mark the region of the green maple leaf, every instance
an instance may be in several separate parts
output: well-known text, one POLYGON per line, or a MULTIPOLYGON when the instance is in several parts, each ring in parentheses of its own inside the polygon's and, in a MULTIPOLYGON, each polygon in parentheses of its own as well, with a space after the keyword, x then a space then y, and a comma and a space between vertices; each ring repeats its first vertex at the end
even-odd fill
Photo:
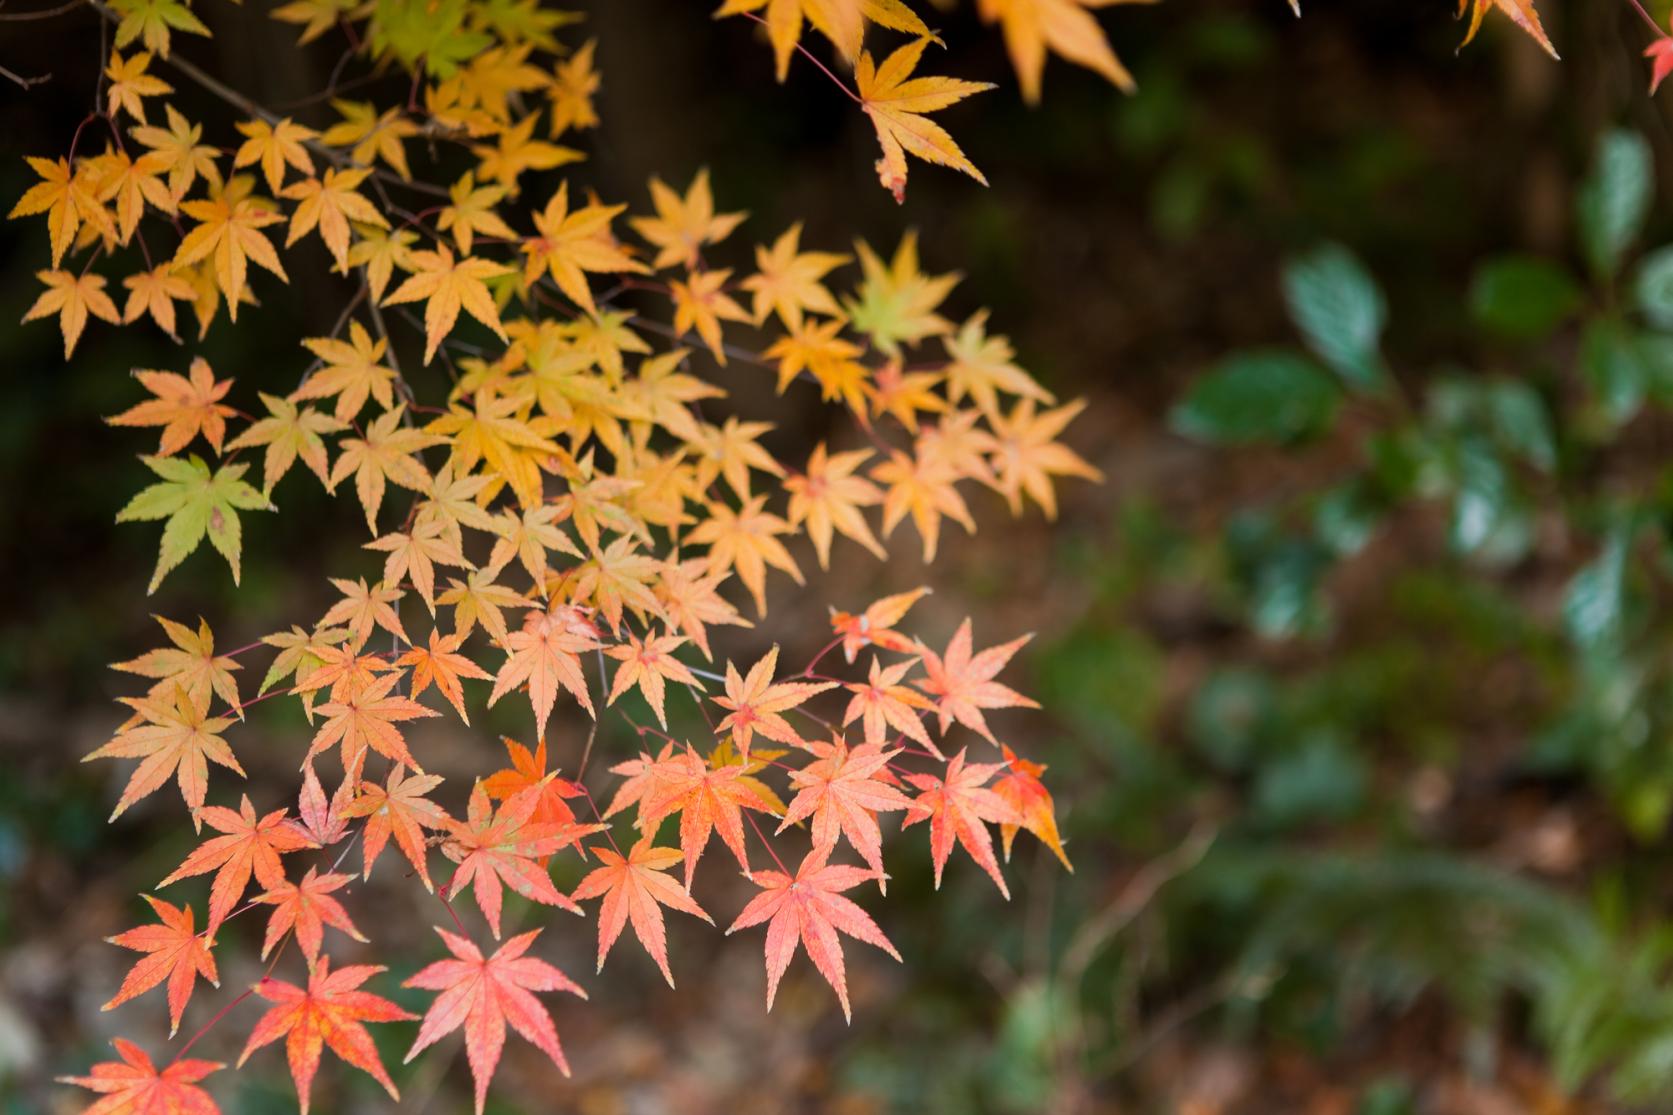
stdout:
POLYGON ((140 38, 147 49, 166 59, 170 50, 170 28, 192 34, 209 36, 209 30, 182 0, 112 0, 110 7, 122 16, 115 37, 115 46, 124 47, 140 38))
POLYGON ((163 480, 139 492, 117 515, 116 522, 167 520, 163 532, 158 563, 147 592, 153 594, 164 577, 201 543, 205 535, 229 563, 236 585, 240 576, 241 527, 237 510, 274 510, 270 500, 241 479, 248 465, 228 465, 212 472, 202 459, 193 454, 189 459, 141 457, 142 461, 163 480))

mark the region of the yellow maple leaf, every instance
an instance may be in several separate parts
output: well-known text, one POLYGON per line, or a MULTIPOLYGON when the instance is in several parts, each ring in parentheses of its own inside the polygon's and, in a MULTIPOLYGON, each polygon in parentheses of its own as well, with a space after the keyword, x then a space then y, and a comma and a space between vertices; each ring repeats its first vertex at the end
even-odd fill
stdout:
POLYGON ((191 284, 173 272, 166 262, 152 269, 127 276, 122 282, 129 292, 123 311, 123 324, 129 324, 148 314, 156 324, 172 337, 176 337, 176 313, 172 300, 193 301, 195 297, 191 284))
POLYGON ((152 57, 151 53, 142 51, 124 59, 118 51, 113 50, 104 72, 110 83, 107 93, 107 111, 113 120, 119 112, 125 110, 142 124, 147 124, 143 97, 165 95, 173 91, 173 87, 160 78, 146 72, 152 57))
POLYGON ((896 50, 877 66, 867 52, 861 52, 854 75, 862 106, 873 122, 883 154, 875 166, 881 183, 900 203, 904 201, 907 172, 906 153, 936 164, 963 171, 984 185, 988 182, 942 127, 924 115, 943 109, 975 93, 994 88, 993 84, 941 77, 911 76, 930 40, 921 38, 896 50))
POLYGON ((697 173, 683 198, 660 179, 653 176, 648 182, 657 216, 631 218, 630 223, 640 236, 659 249, 651 267, 659 270, 675 266, 690 268, 697 266, 702 245, 720 242, 727 237, 748 214, 741 212, 716 214, 708 171, 706 167, 697 173))
POLYGON ((854 61, 861 48, 866 21, 939 42, 916 14, 901 0, 726 0, 714 14, 716 18, 753 13, 765 9, 764 23, 775 54, 776 79, 781 83, 785 80, 791 55, 799 43, 804 19, 832 42, 848 62, 854 61))
POLYGON ((506 274, 509 269, 492 261, 468 256, 455 260, 451 250, 439 243, 435 251, 416 251, 411 254, 416 271, 383 301, 385 305, 425 300, 426 345, 425 364, 429 363, 442 340, 452 329, 462 308, 497 334, 502 341, 508 341, 493 300, 483 280, 506 274))
POLYGON ((626 206, 607 206, 594 203, 570 212, 566 181, 549 200, 544 210, 532 217, 539 234, 525 242, 521 249, 527 256, 524 271, 524 281, 532 283, 547 271, 565 296, 590 314, 598 312, 583 272, 623 272, 646 273, 646 268, 628 255, 615 241, 609 227, 611 222, 626 206))
POLYGON ((68 160, 27 157, 26 162, 42 180, 29 188, 8 213, 8 219, 47 213, 53 266, 57 268, 84 221, 109 234, 114 234, 114 225, 109 214, 96 198, 96 184, 83 168, 72 169, 68 160))
POLYGON ((230 316, 236 322, 237 310, 246 289, 247 263, 253 261, 288 283, 288 278, 272 245, 260 229, 281 221, 283 217, 265 203, 245 196, 239 197, 230 182, 227 190, 215 198, 182 202, 180 210, 201 223, 185 235, 173 260, 175 269, 212 257, 216 283, 226 297, 230 316))
POLYGON ((323 180, 310 177, 288 185, 281 192, 282 197, 300 202, 292 214, 286 241, 287 248, 317 226, 320 238, 331 254, 339 272, 348 271, 349 220, 377 227, 387 227, 388 222, 371 202, 355 190, 373 171, 363 168, 350 170, 327 169, 323 180))
POLYGON ((726 365, 727 358, 723 344, 721 321, 750 322, 752 317, 723 289, 731 274, 730 268, 690 273, 685 281, 675 280, 670 283, 670 292, 675 304, 674 327, 676 334, 682 336, 694 328, 718 363, 726 365))
POLYGON ((1113 52, 1104 33, 1088 10, 1120 3, 1146 3, 1154 0, 980 0, 978 10, 984 22, 999 23, 1024 99, 1031 104, 1039 102, 1041 78, 1048 49, 1064 59, 1098 73, 1127 93, 1137 88, 1131 76, 1113 52))
POLYGON ((304 144, 317 135, 313 130, 298 124, 287 117, 272 124, 262 118, 243 121, 235 126, 247 138, 234 155, 235 169, 258 163, 270 190, 276 194, 280 189, 287 164, 306 176, 314 175, 314 166, 304 144))
POLYGON ((22 319, 24 323, 57 314, 63 336, 65 359, 69 358, 85 325, 88 314, 114 324, 121 323, 113 301, 103 291, 107 281, 100 275, 90 272, 78 276, 66 270, 37 271, 37 278, 48 287, 37 299, 22 319))

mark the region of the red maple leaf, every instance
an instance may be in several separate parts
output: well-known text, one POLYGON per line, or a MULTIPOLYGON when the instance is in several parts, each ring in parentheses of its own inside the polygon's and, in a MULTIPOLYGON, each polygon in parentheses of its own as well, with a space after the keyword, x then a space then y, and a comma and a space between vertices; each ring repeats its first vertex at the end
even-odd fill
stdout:
POLYGON ((339 842, 348 835, 347 817, 344 811, 353 799, 353 780, 346 778, 328 801, 312 764, 308 763, 304 768, 304 779, 298 802, 299 820, 292 822, 295 827, 322 848, 339 842))
POLYGON ((1652 59, 1652 72, 1649 92, 1653 97, 1662 82, 1673 70, 1673 38, 1663 36, 1654 41, 1644 52, 1644 57, 1652 59))
POLYGON ((831 608, 830 617, 833 632, 841 638, 842 649, 847 662, 853 663, 861 649, 869 645, 875 645, 883 649, 905 653, 915 653, 915 642, 893 630, 909 609, 931 589, 925 587, 909 592, 881 598, 857 615, 831 608))
POLYGON ((319 875, 316 868, 310 867, 300 883, 290 883, 262 894, 254 901, 275 906, 268 923, 261 956, 264 960, 286 934, 294 929, 298 944, 311 969, 319 958, 325 925, 332 925, 361 943, 367 940, 354 925, 345 909, 332 893, 351 881, 351 876, 344 874, 319 875))
POLYGON ((369 781, 362 783, 359 795, 344 811, 348 817, 366 816, 367 822, 363 829, 363 878, 369 877, 372 868, 391 837, 418 873, 427 890, 434 890, 427 868, 425 829, 441 829, 447 824, 447 813, 424 796, 444 780, 438 775, 408 776, 404 767, 395 765, 383 786, 369 781))
POLYGON ((912 802, 901 827, 929 818, 936 889, 940 886, 943 870, 956 840, 993 879, 1004 896, 1010 897, 995 856, 992 841, 984 822, 1022 824, 1023 818, 1014 807, 991 789, 983 788, 1006 764, 965 764, 966 751, 962 750, 949 762, 944 779, 926 774, 906 774, 905 779, 921 792, 912 802))
POLYGON ((285 819, 287 810, 281 808, 258 818, 246 794, 238 811, 214 805, 201 810, 202 820, 223 835, 209 839, 192 852, 173 873, 160 882, 160 886, 218 869, 210 891, 208 932, 213 933, 241 898, 253 874, 265 889, 272 890, 284 886, 285 878, 280 855, 318 845, 285 819))
POLYGON ((579 914, 582 910, 555 887, 545 868, 538 861, 600 829, 602 825, 541 823, 532 819, 545 787, 539 783, 511 795, 495 813, 480 782, 472 791, 466 821, 447 821, 451 836, 443 846, 444 853, 459 865, 443 891, 444 895, 456 894, 468 884, 472 884, 473 894, 496 939, 500 937, 500 918, 503 896, 502 883, 527 898, 579 914))
POLYGON ((825 853, 813 850, 802 862, 794 878, 780 871, 760 871, 753 879, 764 891, 751 900, 725 933, 769 922, 764 952, 767 976, 767 1009, 771 1011, 779 982, 795 953, 799 940, 817 969, 836 992, 847 1019, 851 1021, 844 962, 838 931, 882 949, 897 960, 902 959, 882 931, 863 909, 840 893, 875 877, 872 871, 848 865, 827 865, 825 853))
POLYGON ((330 971, 330 957, 322 957, 312 972, 306 989, 266 977, 254 986, 255 993, 275 1004, 257 1023, 237 1064, 241 1067, 254 1051, 284 1036, 289 1065, 303 1115, 309 1111, 311 1085, 326 1044, 341 1059, 373 1076, 395 1100, 400 1095, 384 1068, 372 1039, 362 1023, 412 1020, 417 1017, 384 998, 357 989, 373 975, 385 970, 382 966, 358 965, 330 971))
POLYGON ((943 736, 953 720, 980 733, 991 742, 996 742, 980 710, 1013 707, 1039 708, 1038 704, 1004 685, 992 680, 1016 652, 1032 638, 1030 634, 972 655, 971 621, 967 618, 959 627, 942 657, 919 645, 928 677, 919 686, 935 699, 939 715, 939 731, 943 736))
POLYGON ((463 1025, 467 1056, 474 1080, 477 1115, 483 1112, 488 1086, 501 1058, 507 1023, 549 1057, 567 1077, 570 1071, 549 1014, 531 991, 567 991, 585 999, 587 993, 551 964, 524 955, 541 930, 535 930, 513 937, 487 959, 472 942, 438 927, 437 932, 455 959, 434 962, 405 982, 404 986, 441 992, 425 1014, 419 1033, 404 1060, 410 1063, 420 1051, 463 1025))
POLYGON ((901 752, 866 743, 851 749, 839 741, 811 745, 818 759, 790 774, 790 782, 800 790, 791 801, 779 830, 810 817, 813 850, 828 853, 836 847, 839 836, 844 836, 875 874, 881 888, 886 888, 877 813, 908 809, 911 801, 891 783, 887 763, 901 752))
POLYGON ((546 744, 544 738, 540 739, 534 752, 508 737, 501 737, 508 751, 511 766, 493 773, 483 781, 483 788, 492 800, 506 800, 525 788, 538 784, 544 787, 532 819, 537 822, 565 824, 575 822, 575 815, 566 800, 584 796, 585 790, 577 783, 557 777, 548 777, 546 744))
POLYGON ((109 1010, 154 988, 166 979, 169 983, 166 994, 171 1022, 171 1037, 177 1032, 183 1011, 192 994, 199 974, 218 988, 218 976, 211 950, 213 941, 195 931, 193 911, 189 905, 177 908, 169 903, 148 895, 141 895, 159 917, 159 922, 134 928, 108 939, 110 943, 147 954, 133 964, 116 995, 101 1008, 109 1010))
POLYGON ((61 1083, 72 1084, 102 1094, 102 1098, 85 1110, 84 1115, 219 1115, 220 1110, 208 1093, 196 1085, 204 1078, 224 1067, 223 1063, 177 1058, 159 1071, 149 1056, 133 1042, 118 1038, 112 1042, 121 1060, 94 1064, 88 1077, 65 1076, 57 1078, 61 1083))
POLYGON ((443 637, 434 629, 430 634, 428 647, 414 646, 392 664, 398 667, 413 666, 413 674, 410 696, 415 698, 424 692, 432 683, 458 713, 465 724, 469 726, 469 718, 464 704, 461 678, 492 680, 492 676, 464 655, 458 652, 464 636, 459 634, 443 637))
POLYGON ((643 824, 646 803, 658 799, 665 788, 668 775, 679 767, 680 761, 674 755, 674 744, 668 741, 654 757, 642 751, 637 759, 625 761, 610 768, 610 772, 625 777, 603 814, 606 819, 636 804, 640 806, 639 824, 643 824))
POLYGON ((699 917, 712 925, 712 920, 680 885, 663 873, 683 858, 680 850, 652 847, 652 836, 645 836, 632 847, 625 858, 612 848, 593 848, 603 865, 585 877, 570 897, 577 901, 599 897, 604 900, 599 912, 599 943, 597 963, 600 972, 606 957, 627 922, 631 920, 636 937, 657 964, 671 988, 674 984, 667 958, 665 923, 659 904, 699 917))

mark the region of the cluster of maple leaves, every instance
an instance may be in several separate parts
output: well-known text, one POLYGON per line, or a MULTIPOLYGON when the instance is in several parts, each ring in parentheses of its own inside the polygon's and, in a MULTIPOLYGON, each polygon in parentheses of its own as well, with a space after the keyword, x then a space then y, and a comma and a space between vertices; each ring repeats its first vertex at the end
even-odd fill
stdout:
MULTIPOLYGON (((223 652, 209 627, 160 619, 168 644, 115 667, 147 681, 111 740, 87 757, 134 762, 111 819, 174 781, 203 842, 145 898, 155 919, 111 939, 138 954, 107 1010, 162 987, 173 1034, 201 978, 217 985, 219 935, 229 919, 265 916, 264 973, 160 1064, 131 1041, 76 1083, 104 1094, 91 1111, 217 1111, 201 1082, 222 1065, 186 1056, 236 1005, 253 996, 267 1003, 238 1060, 282 1039, 303 1112, 325 1047, 396 1092, 366 1027, 415 1017, 366 987, 382 966, 335 963, 331 933, 366 944, 348 901, 356 879, 367 877, 391 845, 446 910, 442 958, 405 981, 435 994, 407 1057, 462 1029, 479 1112, 510 1027, 569 1071, 541 993, 582 989, 532 952, 539 928, 480 950, 458 907, 467 892, 498 942, 505 891, 576 914, 596 899, 599 967, 627 924, 671 985, 663 908, 712 922, 691 888, 713 834, 759 890, 726 931, 766 927, 767 1006, 799 947, 850 1011, 839 933, 899 955, 851 893, 886 883, 881 818, 926 824, 937 882, 958 845, 1008 894, 989 826, 998 825, 1005 855, 1024 828, 1065 857, 1041 770, 998 742, 983 710, 1035 705, 996 677, 1027 637, 978 651, 968 619, 939 651, 898 629, 924 589, 833 615, 829 645, 801 670, 781 670, 776 648, 747 668, 709 669, 713 627, 745 626, 734 585, 765 615, 770 574, 803 582, 800 537, 827 569, 839 536, 874 555, 908 517, 932 560, 945 519, 975 530, 965 492, 985 486, 1020 513, 1028 499, 1055 515, 1055 481, 1098 473, 1058 440, 1081 404, 1057 405, 978 312, 957 326, 940 312, 959 277, 923 273, 910 232, 887 259, 860 242, 852 254, 804 249, 798 225, 755 247, 753 269, 716 265, 745 214, 718 212, 705 171, 679 191, 654 178, 641 216, 561 182, 534 199, 531 178, 583 159, 570 142, 598 124, 593 43, 567 48, 552 34, 565 20, 531 1, 469 9, 469 31, 487 42, 468 58, 417 66, 404 107, 333 98, 319 129, 253 104, 174 50, 176 34, 208 31, 180 0, 119 0, 96 11, 114 24, 99 102, 63 156, 29 159, 40 180, 12 208, 12 218, 44 218, 50 268, 27 319, 57 317, 68 359, 91 318, 182 333, 178 303, 191 307, 199 334, 258 305, 258 287, 302 269, 343 275, 346 305, 329 335, 300 338, 294 389, 244 399, 202 359, 134 374, 146 397, 108 422, 158 432, 151 482, 117 516, 163 526, 151 592, 207 540, 240 579, 243 514, 273 510, 301 466, 329 491, 354 494, 370 533, 367 568, 332 582, 339 599, 314 621, 223 652), (756 364, 781 393, 802 382, 852 415, 850 448, 817 444, 790 462, 769 452, 770 424, 714 414, 725 394, 700 372, 706 361, 756 364), (507 739, 508 766, 477 781, 451 813, 409 728, 448 709, 467 726, 480 682, 488 704, 527 699, 534 749, 507 739), (229 777, 245 775, 229 735, 255 703, 295 698, 311 723, 295 810, 231 798, 229 777), (584 784, 592 735, 564 746, 569 778, 548 763, 561 694, 592 716, 637 689, 657 723, 632 723, 644 752, 598 760, 620 781, 601 807, 584 784), (184 77, 245 114, 230 145, 215 146, 171 98, 184 77), (439 406, 421 402, 399 361, 408 346, 448 376, 439 406), (670 687, 708 722, 696 738, 669 733, 670 687), (548 870, 560 853, 596 865, 565 895, 548 870), (408 163, 419 142, 457 177, 436 186, 408 163), (238 677, 258 648, 274 655, 253 695, 238 677), (206 906, 179 897, 180 883, 208 878, 206 906), (126 270, 122 308, 106 290, 110 267, 126 270), (970 758, 958 732, 975 732, 992 758, 970 758), (276 974, 288 954, 306 970, 294 982, 276 974), (462 313, 499 343, 461 335, 462 313), (840 648, 849 677, 820 672, 840 648)), ((900 195, 909 153, 981 176, 926 114, 980 87, 912 74, 933 35, 899 0, 725 5, 766 23, 783 76, 805 19, 839 46, 880 139, 882 181, 900 195), (914 37, 878 63, 859 46, 866 20, 914 37)), ((375 66, 400 57, 382 7, 298 0, 273 11, 309 40, 337 31, 375 66)), ((1063 5, 1099 48, 1068 52, 1055 30, 1041 40, 1015 4, 983 3, 1006 28, 1027 95, 1035 96, 1046 44, 1124 83, 1126 75, 1082 7, 1063 5)))
MULTIPOLYGON (((712 923, 691 885, 713 834, 759 890, 726 931, 766 927, 767 1006, 799 948, 849 1009, 840 933, 900 957, 852 893, 887 882, 880 817, 926 823, 937 884, 957 845, 1008 894, 989 827, 997 824, 1005 854, 1027 829, 1067 864, 1042 770, 997 741, 983 711, 1035 704, 996 678, 1027 637, 977 651, 968 618, 939 652, 899 628, 924 589, 832 615, 831 643, 801 670, 781 670, 776 648, 746 669, 711 670, 710 628, 743 625, 733 582, 765 613, 769 574, 803 582, 797 539, 828 569, 838 536, 875 555, 908 517, 931 561, 945 520, 976 529, 964 492, 985 486, 1020 514, 1027 500, 1054 516, 1056 481, 1098 473, 1058 440, 1081 404, 1058 405, 978 312, 957 325, 940 313, 959 277, 924 273, 910 232, 887 260, 862 241, 849 253, 804 249, 799 224, 754 247, 752 269, 716 263, 746 215, 718 211, 705 171, 679 191, 653 178, 648 211, 635 215, 564 181, 534 197, 534 178, 585 158, 575 143, 597 124, 594 45, 558 41, 568 17, 530 0, 480 4, 292 0, 272 11, 307 43, 335 33, 375 74, 393 63, 412 74, 403 101, 353 100, 330 87, 309 124, 258 106, 175 51, 174 36, 209 34, 186 0, 114 0, 89 6, 114 25, 97 105, 61 155, 28 159, 38 178, 9 216, 44 219, 50 265, 25 320, 57 318, 68 359, 92 318, 180 335, 183 303, 203 335, 298 267, 338 274, 351 294, 329 335, 302 338, 294 389, 241 400, 204 360, 134 374, 149 397, 108 421, 161 432, 146 486, 117 518, 164 524, 151 592, 206 539, 240 579, 243 513, 267 510, 298 462, 331 492, 352 488, 382 564, 332 582, 340 598, 314 622, 220 653, 210 629, 161 620, 169 645, 116 666, 151 683, 97 759, 136 760, 111 819, 174 780, 204 843, 157 887, 210 876, 202 926, 192 902, 145 895, 156 920, 111 938, 139 955, 107 1008, 162 987, 174 1031, 200 978, 216 984, 218 933, 230 918, 265 914, 264 974, 159 1064, 131 1041, 75 1083, 103 1094, 90 1111, 217 1111, 200 1082, 223 1066, 186 1055, 240 1001, 266 1001, 239 1061, 283 1038, 303 1112, 324 1048, 396 1091, 365 1026, 415 1018, 365 987, 383 967, 334 964, 325 930, 365 943, 347 904, 354 847, 365 879, 391 845, 447 912, 446 954, 405 981, 435 994, 407 1056, 462 1028, 480 1112, 510 1027, 569 1071, 541 992, 585 992, 530 950, 541 930, 518 933, 485 955, 456 908, 466 891, 499 941, 505 890, 573 913, 596 899, 599 968, 627 925, 671 985, 663 907, 712 923), (467 681, 530 702, 534 749, 507 739, 508 765, 472 785, 459 816, 432 798, 442 784, 406 737, 412 721, 444 716, 431 691, 468 726, 467 681), (244 775, 227 735, 255 703, 293 696, 312 724, 295 811, 211 803, 209 765, 244 775), (700 373, 704 360, 758 365, 781 393, 803 382, 852 415, 853 447, 818 445, 791 462, 769 452, 770 424, 713 414, 725 394, 700 373), (566 746, 574 777, 550 768, 547 731, 562 693, 596 716, 636 689, 657 720, 632 726, 646 749, 608 768, 620 780, 602 808, 584 785, 592 736, 566 746), (171 99, 182 78, 229 103, 244 117, 221 147, 171 99), (448 376, 440 406, 422 403, 402 370, 393 326, 448 376), (669 734, 670 687, 708 721, 697 739, 669 734), (548 862, 561 853, 595 865, 568 895, 554 885, 548 862), (255 695, 240 690, 241 657, 263 646, 276 653, 255 695), (306 969, 297 983, 273 975, 292 945, 306 969), (809 837, 793 871, 779 852, 792 830, 809 837), (960 730, 981 736, 991 762, 948 742, 960 730), (499 343, 458 335, 463 314, 499 343), (820 672, 839 648, 853 676, 820 672), (431 174, 414 174, 409 150, 431 155, 431 174), (391 514, 391 486, 412 498, 391 514)), ((849 96, 877 130, 881 184, 903 199, 909 155, 986 180, 931 115, 988 86, 917 73, 936 35, 903 0, 726 0, 716 12, 764 26, 781 82, 798 52, 849 96), (851 86, 802 43, 804 26, 819 32, 851 71, 851 86), (908 41, 874 57, 864 44, 869 24, 908 41)), ((1132 82, 1089 12, 1102 0, 976 0, 981 17, 1001 27, 1025 99, 1036 102, 1048 49, 1128 89, 1132 82)), ((1493 2, 1545 41, 1528 3, 1476 0, 1473 26, 1493 2)))

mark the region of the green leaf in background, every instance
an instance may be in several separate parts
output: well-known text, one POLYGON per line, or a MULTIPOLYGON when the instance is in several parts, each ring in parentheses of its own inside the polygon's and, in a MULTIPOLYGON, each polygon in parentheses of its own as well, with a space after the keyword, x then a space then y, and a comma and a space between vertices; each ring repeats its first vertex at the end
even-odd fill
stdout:
POLYGON ((1582 302, 1582 291, 1567 271, 1549 260, 1530 256, 1509 256, 1490 261, 1477 270, 1470 291, 1470 308, 1476 320, 1489 330, 1511 339, 1534 340, 1546 337, 1578 310, 1582 302))
POLYGON ((1235 516, 1225 525, 1224 544, 1231 572, 1243 595, 1251 626, 1265 638, 1284 638, 1325 629, 1329 619, 1326 605, 1318 589, 1331 564, 1329 552, 1311 539, 1284 531, 1270 512, 1251 509, 1235 516))
POLYGON ((1358 552, 1370 538, 1381 521, 1384 508, 1369 483, 1356 479, 1323 492, 1315 507, 1313 523, 1315 537, 1337 557, 1346 557, 1358 552))
POLYGON ((1582 647, 1593 648, 1613 641, 1620 635, 1625 591, 1626 558, 1632 530, 1623 523, 1610 531, 1599 554, 1571 580, 1563 606, 1564 619, 1571 638, 1582 647))
POLYGON ((1173 408, 1169 419, 1175 431, 1189 438, 1219 445, 1289 442, 1327 429, 1339 402, 1339 390, 1328 374, 1300 354, 1279 349, 1233 354, 1192 385, 1185 399, 1173 408))
POLYGON ((1352 386, 1362 389, 1376 389, 1386 377, 1378 347, 1387 318, 1385 298, 1367 270, 1351 253, 1339 245, 1327 244, 1287 264, 1282 277, 1283 294, 1291 317, 1313 351, 1352 386))
POLYGON ((1583 374, 1595 394, 1603 414, 1611 425, 1618 425, 1632 418, 1642 405, 1650 377, 1650 370, 1632 332, 1620 322, 1600 319, 1589 324, 1582 341, 1581 366, 1583 374))
POLYGON ((1579 192, 1577 218, 1581 248, 1594 273, 1601 278, 1611 278, 1619 268, 1623 254, 1642 229, 1653 193, 1653 163, 1649 145, 1635 132, 1620 128, 1601 136, 1592 170, 1579 192))
POLYGON ((1281 827, 1313 822, 1345 819, 1357 811, 1363 802, 1368 784, 1368 772, 1364 758, 1332 734, 1320 733, 1305 741, 1299 750, 1263 765, 1253 788, 1253 810, 1263 821, 1281 827))
POLYGON ((1556 465, 1556 439, 1545 403, 1538 393, 1523 380, 1501 379, 1493 382, 1486 389, 1485 396, 1494 435, 1501 445, 1543 471, 1551 471, 1556 465))
POLYGON ((1531 528, 1524 508, 1504 463, 1484 437, 1465 437, 1458 446, 1456 453, 1456 488, 1449 539, 1456 551, 1500 563, 1516 560, 1524 554, 1531 540, 1531 528))
POLYGON ((1660 328, 1673 330, 1673 246, 1667 246, 1649 253, 1640 264, 1634 288, 1638 305, 1650 322, 1660 328))

